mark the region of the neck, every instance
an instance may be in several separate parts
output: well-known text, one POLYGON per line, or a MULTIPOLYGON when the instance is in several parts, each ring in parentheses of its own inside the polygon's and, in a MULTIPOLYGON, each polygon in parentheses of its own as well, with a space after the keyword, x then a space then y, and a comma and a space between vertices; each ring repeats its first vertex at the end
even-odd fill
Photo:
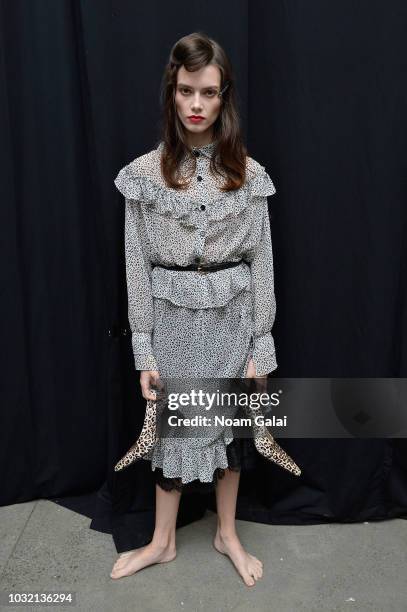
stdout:
POLYGON ((214 139, 213 129, 209 129, 203 133, 197 134, 190 132, 186 133, 186 142, 189 147, 201 147, 211 143, 214 139))

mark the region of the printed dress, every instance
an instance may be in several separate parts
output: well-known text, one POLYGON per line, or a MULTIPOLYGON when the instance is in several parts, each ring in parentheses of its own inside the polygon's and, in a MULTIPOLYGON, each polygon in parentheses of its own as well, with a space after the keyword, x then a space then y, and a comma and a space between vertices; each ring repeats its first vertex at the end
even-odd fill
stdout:
MULTIPOLYGON (((181 170, 192 176, 188 189, 180 191, 167 186, 161 174, 160 159, 163 144, 134 160, 120 170, 114 182, 125 198, 125 245, 128 298, 128 312, 136 370, 158 370, 161 377, 244 378, 252 356, 258 377, 277 369, 272 329, 276 311, 273 271, 273 259, 267 196, 276 192, 273 182, 263 166, 247 156, 247 181, 238 191, 220 192, 221 177, 210 172, 210 162, 215 150, 215 141, 206 145, 192 148, 181 164, 181 170), (237 266, 209 272, 168 270, 156 264, 172 265, 207 264, 241 261, 237 266)), ((229 427, 212 437, 207 434, 202 439, 161 437, 155 447, 145 459, 150 460, 157 482, 163 489, 180 488, 191 482, 216 484, 217 478, 223 476, 225 468, 238 469, 253 462, 253 443, 251 439, 234 438, 229 427)))

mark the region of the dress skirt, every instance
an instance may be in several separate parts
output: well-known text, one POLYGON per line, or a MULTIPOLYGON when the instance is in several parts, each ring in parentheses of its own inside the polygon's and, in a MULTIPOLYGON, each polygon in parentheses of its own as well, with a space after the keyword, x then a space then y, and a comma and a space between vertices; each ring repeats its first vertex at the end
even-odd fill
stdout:
MULTIPOLYGON (((226 390, 228 378, 245 378, 249 361, 252 353, 253 315, 251 291, 243 290, 221 306, 205 308, 193 308, 177 305, 171 300, 154 297, 154 317, 153 350, 160 372, 160 376, 168 385, 167 392, 171 391, 171 379, 198 379, 197 390, 201 379, 209 379, 210 391, 226 390)), ((187 489, 212 489, 223 476, 226 467, 238 471, 251 469, 255 466, 256 452, 252 438, 233 437, 232 427, 218 425, 212 430, 206 427, 200 438, 197 427, 184 438, 173 428, 162 437, 158 437, 156 445, 144 459, 151 460, 151 467, 155 474, 155 480, 164 490, 183 489, 188 485, 187 489)), ((202 406, 197 406, 193 414, 214 415, 202 406)), ((203 388, 208 391, 204 383, 203 388)))

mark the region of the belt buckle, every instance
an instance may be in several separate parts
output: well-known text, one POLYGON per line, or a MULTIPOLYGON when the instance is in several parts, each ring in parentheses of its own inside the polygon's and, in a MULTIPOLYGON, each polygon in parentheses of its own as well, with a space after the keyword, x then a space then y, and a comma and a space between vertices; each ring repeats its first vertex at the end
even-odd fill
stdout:
POLYGON ((199 267, 198 265, 197 270, 200 274, 206 274, 207 272, 207 270, 203 269, 200 265, 199 267))

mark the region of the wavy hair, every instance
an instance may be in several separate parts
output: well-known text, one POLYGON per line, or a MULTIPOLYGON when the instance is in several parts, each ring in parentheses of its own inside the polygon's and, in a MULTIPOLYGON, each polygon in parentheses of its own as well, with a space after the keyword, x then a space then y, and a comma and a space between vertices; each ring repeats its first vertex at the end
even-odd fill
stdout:
POLYGON ((235 83, 231 65, 224 50, 218 43, 201 32, 194 32, 179 39, 173 46, 162 78, 160 96, 162 113, 161 138, 163 145, 161 160, 161 172, 168 186, 178 189, 187 188, 188 183, 180 182, 177 177, 181 161, 187 156, 194 158, 196 167, 196 160, 186 142, 186 130, 178 116, 175 99, 178 72, 181 66, 192 72, 211 64, 219 68, 221 75, 221 96, 222 102, 219 114, 213 125, 216 146, 210 162, 210 170, 226 179, 220 191, 229 191, 238 189, 244 184, 246 177, 246 160, 247 150, 242 139, 240 123, 236 100, 235 83))

